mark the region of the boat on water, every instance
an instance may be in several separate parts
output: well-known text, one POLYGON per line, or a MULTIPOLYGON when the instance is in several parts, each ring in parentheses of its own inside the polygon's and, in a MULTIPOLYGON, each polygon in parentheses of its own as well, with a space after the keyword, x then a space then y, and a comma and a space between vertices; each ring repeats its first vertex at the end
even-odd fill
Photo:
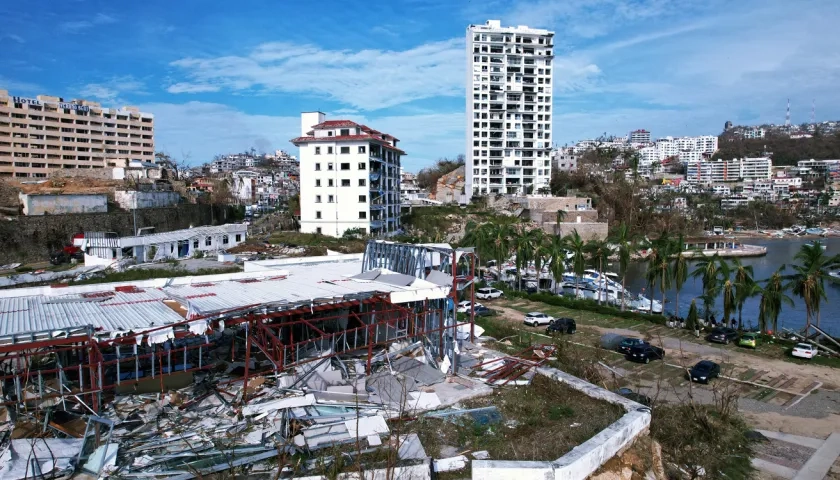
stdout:
POLYGON ((683 256, 690 257, 711 256, 716 254, 721 257, 743 257, 764 256, 767 252, 767 248, 763 246, 751 245, 743 244, 734 238, 717 236, 715 237, 701 237, 685 239, 683 256))
POLYGON ((831 281, 836 283, 840 283, 840 270, 834 270, 828 272, 828 277, 831 281))
POLYGON ((823 236, 826 234, 826 230, 818 227, 812 227, 814 228, 809 228, 805 229, 805 233, 809 235, 814 235, 823 236))
POLYGON ((827 245, 825 243, 818 241, 812 241, 805 244, 809 246, 814 246, 819 245, 822 250, 826 250, 827 249, 827 245))

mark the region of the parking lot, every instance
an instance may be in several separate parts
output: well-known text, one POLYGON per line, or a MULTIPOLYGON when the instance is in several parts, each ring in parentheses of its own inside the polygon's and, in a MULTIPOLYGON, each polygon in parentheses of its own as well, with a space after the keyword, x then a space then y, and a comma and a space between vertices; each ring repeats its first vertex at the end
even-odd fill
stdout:
POLYGON ((623 319, 607 319, 589 312, 570 311, 523 300, 493 300, 482 302, 498 312, 494 319, 511 323, 523 332, 530 332, 535 343, 544 335, 545 327, 530 327, 522 324, 524 312, 540 311, 556 317, 571 316, 577 321, 577 334, 564 336, 563 340, 579 347, 599 352, 594 361, 599 361, 606 377, 614 379, 614 387, 626 387, 660 401, 681 401, 689 398, 702 403, 713 402, 722 390, 734 392, 739 398, 739 409, 760 428, 817 436, 840 430, 840 371, 832 368, 765 357, 738 347, 712 344, 687 332, 660 326, 623 319), (662 346, 666 353, 664 361, 655 360, 648 364, 629 362, 623 355, 600 348, 600 338, 607 333, 643 338, 655 345, 662 346), (686 370, 701 360, 711 360, 721 365, 721 377, 708 385, 691 384, 686 377, 686 370))

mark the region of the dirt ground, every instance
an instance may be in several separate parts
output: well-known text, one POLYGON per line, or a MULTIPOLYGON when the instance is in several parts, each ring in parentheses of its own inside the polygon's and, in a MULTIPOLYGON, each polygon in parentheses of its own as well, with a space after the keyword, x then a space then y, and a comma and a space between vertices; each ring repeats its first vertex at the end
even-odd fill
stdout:
MULTIPOLYGON (((669 336, 667 327, 656 328, 652 336, 647 323, 638 328, 606 327, 589 323, 585 319, 577 318, 578 333, 567 340, 589 346, 594 345, 601 334, 608 333, 647 338, 655 344, 661 344, 666 350, 666 364, 674 368, 648 368, 627 362, 618 355, 606 363, 627 378, 633 378, 638 391, 653 396, 650 391, 656 384, 658 389, 666 380, 671 391, 660 396, 665 401, 678 401, 688 392, 680 367, 689 367, 701 359, 713 360, 724 366, 726 376, 739 383, 739 409, 755 428, 825 439, 831 432, 840 431, 840 370, 824 366, 792 363, 710 344, 701 339, 694 341, 669 336)), ((550 310, 549 306, 520 300, 513 302, 504 300, 484 303, 500 313, 494 318, 508 321, 524 331, 539 333, 544 329, 522 326, 523 311, 550 310)), ((701 401, 713 401, 713 397, 695 388, 695 397, 701 401)))

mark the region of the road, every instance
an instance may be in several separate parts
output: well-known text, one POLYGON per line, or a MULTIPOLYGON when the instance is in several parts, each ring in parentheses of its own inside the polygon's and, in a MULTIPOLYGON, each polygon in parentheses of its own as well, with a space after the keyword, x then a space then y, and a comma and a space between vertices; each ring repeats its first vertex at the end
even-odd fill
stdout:
MULTIPOLYGON (((640 328, 612 328, 589 324, 584 320, 578 320, 578 334, 568 340, 590 347, 600 335, 608 333, 645 338, 666 349, 666 361, 663 366, 637 365, 626 361, 619 355, 609 356, 608 365, 623 375, 622 381, 647 395, 669 401, 683 400, 689 396, 702 403, 715 401, 713 390, 688 384, 684 379, 684 369, 703 359, 713 360, 724 366, 724 374, 737 384, 740 410, 752 425, 756 428, 824 439, 833 432, 840 431, 840 370, 817 365, 799 364, 760 356, 710 344, 698 338, 696 342, 669 336, 667 328, 656 329, 654 336, 640 328)), ((496 318, 511 322, 523 331, 538 332, 544 330, 522 326, 523 311, 551 310, 546 305, 520 300, 515 301, 501 300, 487 305, 501 313, 496 318)))

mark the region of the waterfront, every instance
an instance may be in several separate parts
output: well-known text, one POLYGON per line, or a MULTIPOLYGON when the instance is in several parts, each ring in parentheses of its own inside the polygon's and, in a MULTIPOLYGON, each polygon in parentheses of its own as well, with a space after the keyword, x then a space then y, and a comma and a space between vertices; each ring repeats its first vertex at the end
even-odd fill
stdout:
MULTIPOLYGON (((767 239, 759 238, 741 240, 747 244, 767 247, 767 253, 764 257, 741 258, 743 265, 753 265, 755 279, 760 281, 766 279, 782 265, 794 263, 794 257, 801 245, 814 240, 799 238, 767 239)), ((823 300, 821 307, 821 324, 824 329, 835 335, 840 335, 840 285, 826 281, 825 288, 827 300, 823 300)), ((779 318, 779 328, 785 327, 797 329, 805 325, 806 314, 804 304, 801 299, 791 295, 794 302, 793 306, 785 305, 779 318)), ((692 299, 702 295, 702 280, 689 277, 680 293, 680 314, 686 316, 692 299)), ((628 269, 627 286, 632 292, 641 292, 643 288, 647 294, 647 286, 644 277, 646 265, 642 263, 635 263, 628 269)), ((745 326, 757 326, 759 297, 747 299, 742 313, 745 326)), ((826 255, 834 255, 840 253, 840 238, 831 237, 820 240, 827 245, 826 255)), ((666 311, 674 311, 676 295, 675 289, 666 292, 666 311)), ((722 315, 722 302, 719 298, 714 311, 719 319, 722 315)), ((657 286, 654 294, 657 300, 662 299, 657 286)), ((789 274, 794 273, 789 266, 784 273, 789 274)), ((692 261, 690 271, 694 270, 696 262, 692 261)), ((698 299, 698 307, 702 303, 698 299)))

